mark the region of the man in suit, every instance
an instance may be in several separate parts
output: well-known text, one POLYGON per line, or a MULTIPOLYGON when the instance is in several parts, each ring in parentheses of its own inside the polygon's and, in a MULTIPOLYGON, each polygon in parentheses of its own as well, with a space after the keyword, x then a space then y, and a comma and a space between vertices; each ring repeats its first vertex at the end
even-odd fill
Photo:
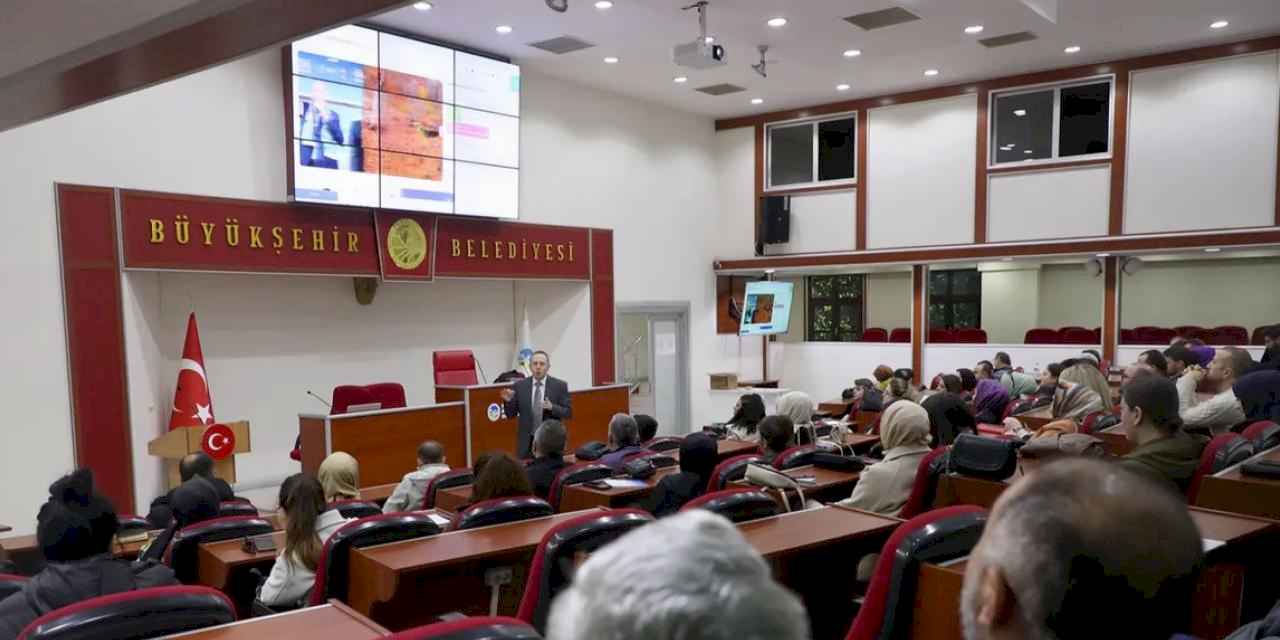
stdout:
POLYGON ((505 403, 505 412, 508 417, 518 417, 517 456, 522 459, 529 457, 532 437, 535 430, 545 419, 565 420, 572 416, 571 402, 567 383, 560 379, 549 376, 549 355, 540 349, 532 354, 530 364, 533 376, 514 383, 511 388, 502 390, 501 396, 505 403))

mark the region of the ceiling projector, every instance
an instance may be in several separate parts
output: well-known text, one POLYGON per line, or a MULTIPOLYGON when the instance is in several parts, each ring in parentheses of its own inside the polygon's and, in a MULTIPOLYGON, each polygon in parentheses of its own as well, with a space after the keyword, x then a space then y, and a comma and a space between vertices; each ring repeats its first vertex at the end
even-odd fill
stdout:
POLYGON ((696 69, 707 69, 725 65, 725 50, 721 45, 707 44, 704 40, 700 39, 688 43, 676 45, 672 50, 672 58, 675 65, 696 69))

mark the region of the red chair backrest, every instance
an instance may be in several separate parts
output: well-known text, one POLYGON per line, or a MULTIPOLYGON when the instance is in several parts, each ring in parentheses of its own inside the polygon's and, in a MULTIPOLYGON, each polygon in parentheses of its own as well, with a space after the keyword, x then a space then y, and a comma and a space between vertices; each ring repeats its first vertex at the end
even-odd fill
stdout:
POLYGON ((1170 343, 1178 335, 1172 329, 1162 328, 1158 328, 1150 333, 1151 343, 1161 345, 1170 343))
POLYGON ((399 632, 391 635, 385 640, 541 640, 542 636, 534 629, 523 621, 514 618, 499 616, 484 616, 480 617, 470 617, 423 626, 399 632))
POLYGON ((933 343, 948 343, 955 342, 954 334, 952 330, 943 328, 931 328, 928 332, 928 342, 933 343))
POLYGON ((1058 342, 1058 333, 1055 329, 1041 328, 1035 328, 1027 331, 1024 335, 1024 344, 1052 344, 1058 342))
POLYGON ((398 408, 402 408, 407 406, 405 391, 403 385, 393 382, 383 382, 366 385, 366 388, 374 399, 373 401, 381 404, 383 409, 398 408))
POLYGON ((1094 335, 1092 331, 1081 327, 1068 327, 1059 330, 1059 341, 1064 344, 1070 344, 1085 345, 1094 344, 1094 335))
POLYGON ((164 636, 235 622, 236 608, 227 596, 218 590, 202 586, 165 586, 128 591, 91 598, 44 614, 27 625, 18 636, 18 640, 69 640, 85 638, 147 638, 164 636))
POLYGON ((327 505, 327 509, 332 510, 336 509, 344 518, 363 518, 382 514, 381 508, 374 502, 358 499, 344 499, 330 502, 327 505))
POLYGON ((433 509, 438 490, 471 484, 474 479, 473 470, 469 468, 461 468, 448 471, 437 475, 430 480, 425 488, 422 510, 433 509))
POLYGON ((1200 332, 1204 331, 1204 328, 1196 325, 1183 325, 1172 328, 1179 336, 1188 339, 1196 338, 1200 332))
POLYGON ((764 456, 757 454, 744 454, 731 457, 718 463, 710 475, 706 491, 713 492, 724 489, 729 482, 745 477, 746 466, 753 462, 765 462, 764 456))
POLYGON ((436 535, 442 530, 426 513, 394 513, 373 515, 357 519, 345 524, 332 534, 325 542, 316 571, 309 602, 311 606, 321 605, 331 598, 347 601, 349 556, 351 549, 436 535))
POLYGON ((1209 333, 1209 340, 1205 340, 1207 344, 1234 346, 1240 346, 1247 345, 1249 341, 1249 335, 1247 331, 1244 327, 1236 326, 1220 326, 1212 329, 1209 333))
POLYGON ((909 328, 895 328, 890 333, 889 342, 894 343, 907 343, 911 342, 911 332, 909 328))
POLYGON ((1187 492, 1188 503, 1194 504, 1204 476, 1213 474, 1252 455, 1252 443, 1239 433, 1226 433, 1214 437, 1206 446, 1203 451, 1200 463, 1193 476, 1187 492))
POLYGON ((255 516, 232 516, 216 518, 189 525, 175 532, 164 553, 164 562, 172 568, 178 580, 186 584, 195 583, 198 576, 198 548, 201 544, 272 533, 275 528, 270 522, 255 516))
POLYGON ((987 342, 987 335, 984 329, 977 328, 962 328, 954 331, 954 338, 956 342, 963 343, 969 343, 974 344, 987 342))
POLYGON ((728 489, 706 493, 686 503, 680 510, 703 509, 719 514, 736 523, 777 515, 782 512, 782 507, 774 498, 762 490, 754 487, 736 487, 728 489))
POLYGON ((816 445, 809 444, 792 447, 778 454, 773 461, 773 466, 780 470, 783 470, 811 464, 813 456, 821 451, 816 445))
POLYGON ((334 415, 347 413, 350 406, 379 402, 367 386, 355 385, 340 385, 333 389, 331 401, 330 415, 334 415))
POLYGON ((1139 342, 1134 331, 1130 329, 1120 329, 1120 344, 1138 344, 1139 342))
POLYGON ((667 451, 678 450, 683 442, 683 438, 670 436, 664 437, 656 437, 642 444, 645 449, 654 452, 663 452, 667 451))
POLYGON ((936 488, 936 478, 931 472, 932 463, 948 452, 949 447, 938 447, 923 457, 918 464, 911 492, 899 515, 902 519, 910 519, 931 509, 936 488))
POLYGON ((889 338, 888 332, 882 328, 869 328, 864 330, 861 339, 862 342, 887 342, 889 338))
POLYGON ((1251 344, 1257 346, 1265 345, 1265 331, 1272 325, 1266 325, 1255 328, 1252 335, 1251 344))
POLYGON ((548 495, 548 501, 554 509, 558 511, 564 487, 571 484, 609 478, 614 474, 612 468, 602 463, 591 461, 574 464, 563 468, 557 473, 552 482, 548 495))
POLYGON ((462 530, 553 515, 554 511, 548 502, 534 496, 518 496, 491 499, 472 504, 458 513, 454 521, 454 530, 462 530))
POLYGON ((476 371, 474 353, 469 350, 451 350, 447 351, 436 351, 432 353, 434 382, 437 385, 474 385, 479 383, 476 371))

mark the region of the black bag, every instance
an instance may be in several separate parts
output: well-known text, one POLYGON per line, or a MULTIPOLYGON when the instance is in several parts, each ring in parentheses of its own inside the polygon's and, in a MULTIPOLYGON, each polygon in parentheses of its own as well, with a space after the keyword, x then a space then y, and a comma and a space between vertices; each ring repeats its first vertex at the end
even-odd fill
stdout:
POLYGON ((659 469, 676 466, 678 462, 677 458, 666 455, 654 455, 647 458, 646 459, 651 462, 655 469, 659 469))
POLYGON ((966 476, 998 481, 1006 479, 1013 475, 1017 468, 1017 452, 1020 442, 968 434, 960 434, 952 445, 949 457, 948 472, 966 476))
POLYGON ((1275 479, 1280 479, 1280 462, 1265 460, 1260 460, 1246 463, 1241 466, 1241 473, 1245 475, 1275 479))
POLYGON ((656 467, 651 459, 644 458, 628 461, 623 467, 623 472, 629 477, 633 479, 642 480, 652 477, 656 472, 656 467))
POLYGON ((590 441, 582 445, 575 450, 575 457, 579 460, 586 461, 597 460, 608 452, 608 444, 598 441, 590 441))
POLYGON ((826 469, 849 472, 859 472, 865 467, 864 463, 859 459, 831 453, 815 453, 812 457, 812 464, 817 467, 826 469))

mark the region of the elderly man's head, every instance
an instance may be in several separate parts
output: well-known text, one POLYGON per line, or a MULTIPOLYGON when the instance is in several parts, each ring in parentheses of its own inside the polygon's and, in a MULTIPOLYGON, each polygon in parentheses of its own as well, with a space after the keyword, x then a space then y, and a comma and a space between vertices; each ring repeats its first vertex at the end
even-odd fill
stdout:
POLYGON ((615 448, 634 446, 639 445, 639 430, 636 420, 628 414, 618 413, 613 416, 609 423, 608 436, 610 445, 615 448))
POLYGON ((796 597, 773 581, 768 567, 733 525, 720 516, 701 510, 691 510, 638 528, 592 555, 578 570, 571 586, 556 598, 549 616, 546 637, 558 640, 651 640, 664 639, 701 640, 798 640, 810 638, 806 612, 796 597))

